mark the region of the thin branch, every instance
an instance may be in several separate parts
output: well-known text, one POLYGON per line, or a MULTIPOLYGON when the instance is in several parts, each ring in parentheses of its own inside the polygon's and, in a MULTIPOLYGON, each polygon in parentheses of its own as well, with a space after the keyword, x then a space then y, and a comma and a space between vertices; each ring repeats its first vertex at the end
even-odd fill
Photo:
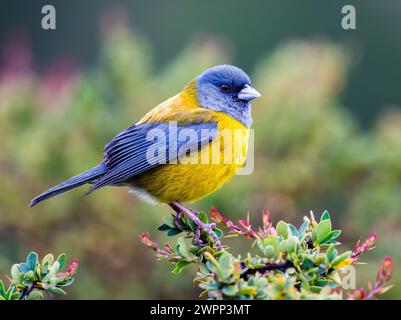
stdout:
MULTIPOLYGON (((263 274, 270 271, 276 270, 284 272, 288 269, 294 267, 294 265, 291 261, 287 260, 285 262, 281 263, 266 263, 263 267, 253 268, 247 268, 249 269, 240 276, 246 280, 252 275, 256 274, 258 272, 262 274, 263 274)), ((241 262, 241 266, 243 269, 247 267, 244 262, 241 262)))

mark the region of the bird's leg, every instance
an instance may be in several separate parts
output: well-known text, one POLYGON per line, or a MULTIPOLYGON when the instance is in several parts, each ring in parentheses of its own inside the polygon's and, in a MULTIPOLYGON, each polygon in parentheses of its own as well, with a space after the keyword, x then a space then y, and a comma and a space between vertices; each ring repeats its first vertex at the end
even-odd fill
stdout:
MULTIPOLYGON (((179 202, 176 201, 169 204, 172 209, 178 214, 178 212, 179 212, 186 215, 189 219, 193 221, 198 228, 198 229, 203 231, 209 235, 211 236, 211 237, 214 241, 216 245, 217 249, 221 250, 221 244, 219 239, 215 232, 214 233, 213 228, 217 225, 214 223, 206 224, 204 223, 198 218, 196 213, 190 209, 189 209, 179 202)), ((200 236, 200 230, 199 232, 195 232, 194 241, 198 242, 201 241, 200 236)))

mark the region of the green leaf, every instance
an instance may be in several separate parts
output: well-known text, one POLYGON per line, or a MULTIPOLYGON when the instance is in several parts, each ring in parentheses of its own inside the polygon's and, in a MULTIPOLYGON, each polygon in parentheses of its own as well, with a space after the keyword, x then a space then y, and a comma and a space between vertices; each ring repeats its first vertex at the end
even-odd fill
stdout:
POLYGON ((326 257, 328 262, 330 263, 331 262, 336 258, 337 254, 337 249, 336 251, 335 247, 329 247, 329 248, 326 253, 326 257))
POLYGON ((277 223, 276 228, 277 234, 285 239, 289 238, 288 237, 288 224, 281 220, 277 223))
POLYGON ((292 235, 298 237, 298 232, 294 225, 290 224, 288 224, 289 230, 290 230, 292 235))
POLYGON ((4 284, 2 280, 0 280, 0 296, 5 297, 6 297, 6 293, 4 284))
POLYGON ((214 228, 213 230, 219 239, 222 239, 224 235, 223 231, 222 230, 218 228, 214 228))
POLYGON ((269 236, 268 238, 262 239, 257 239, 256 243, 261 252, 263 253, 265 257, 270 258, 268 259, 275 257, 279 246, 277 238, 273 236, 269 236))
POLYGON ((199 265, 199 269, 201 273, 205 276, 209 274, 210 272, 210 271, 206 265, 205 263, 200 263, 199 265))
POLYGON ((197 228, 197 227, 194 221, 189 219, 187 222, 193 233, 194 232, 195 232, 197 228))
POLYGON ((255 296, 257 293, 257 291, 255 287, 249 286, 248 287, 244 287, 240 289, 238 293, 241 294, 252 296, 255 296))
POLYGON ((262 248, 262 251, 265 256, 266 257, 270 259, 274 257, 275 257, 276 253, 276 251, 275 247, 271 245, 267 245, 262 248))
POLYGON ((67 279, 63 281, 58 283, 57 286, 64 287, 71 285, 74 281, 74 278, 70 277, 68 278, 67 279))
POLYGON ((43 258, 42 262, 42 266, 48 265, 46 266, 53 264, 54 260, 54 258, 52 254, 48 254, 43 258))
POLYGON ((20 296, 20 293, 19 292, 15 292, 13 293, 9 296, 9 300, 18 300, 20 296))
POLYGON ((207 222, 207 215, 203 212, 201 212, 198 216, 198 217, 205 225, 207 222))
POLYGON ((8 298, 8 300, 12 300, 10 298, 12 295, 16 290, 16 288, 14 284, 11 284, 8 289, 6 293, 6 295, 8 298))
POLYGON ((320 293, 322 289, 321 287, 315 286, 309 286, 309 290, 313 293, 320 293))
POLYGON ((304 233, 307 228, 309 224, 309 221, 304 221, 302 225, 300 227, 298 231, 298 236, 300 236, 304 233))
POLYGON ((35 280, 35 275, 33 271, 27 271, 29 272, 25 273, 24 278, 29 280, 33 280, 31 281, 35 280))
POLYGON ((325 242, 322 244, 321 245, 322 247, 335 246, 340 245, 341 243, 337 241, 331 241, 329 242, 325 242))
POLYGON ((27 300, 43 300, 43 296, 42 292, 41 292, 38 290, 34 290, 28 295, 27 300))
POLYGON ((187 247, 187 245, 185 240, 183 237, 179 237, 181 238, 178 238, 176 248, 177 251, 182 257, 187 258, 191 256, 191 254, 187 247))
POLYGON ((298 238, 295 236, 290 236, 286 241, 286 251, 289 253, 291 253, 295 251, 298 243, 298 238))
POLYGON ((218 271, 218 277, 225 280, 229 277, 231 276, 233 269, 233 263, 231 255, 225 252, 219 257, 218 262, 221 269, 221 270, 218 271))
POLYGON ((178 261, 175 265, 174 269, 171 271, 176 274, 182 273, 180 272, 186 267, 192 263, 190 262, 189 262, 181 260, 182 261, 178 261))
POLYGON ((302 262, 302 268, 305 270, 310 270, 313 266, 314 264, 312 260, 308 258, 305 258, 302 262))
POLYGON ((328 211, 326 210, 325 210, 322 215, 320 219, 320 223, 321 222, 325 220, 330 220, 330 215, 328 211))
POLYGON ((56 287, 52 288, 48 288, 46 291, 53 294, 58 295, 66 295, 66 293, 63 289, 56 287))
POLYGON ((28 254, 26 261, 27 266, 29 269, 30 270, 34 271, 36 266, 36 264, 38 260, 38 254, 32 251, 28 254))
POLYGON ((341 234, 341 230, 334 230, 332 231, 331 231, 327 237, 321 242, 323 243, 327 243, 337 238, 341 234))
POLYGON ((168 236, 174 236, 182 232, 182 230, 176 228, 174 229, 170 229, 167 233, 168 236))
POLYGON ((320 243, 330 234, 331 230, 331 221, 328 219, 322 221, 317 225, 316 232, 317 241, 320 243))
POLYGON ((328 280, 326 279, 316 279, 314 282, 315 285, 322 287, 326 286, 328 284, 328 280))
POLYGON ((223 287, 222 292, 225 295, 231 297, 235 296, 239 291, 238 286, 236 285, 229 285, 231 286, 227 286, 223 287))
POLYGON ((219 264, 223 269, 227 269, 231 268, 232 264, 232 262, 231 255, 227 253, 223 253, 219 258, 218 260, 219 264))
POLYGON ((28 287, 32 286, 32 280, 26 280, 28 279, 22 281, 22 285, 28 287))
POLYGON ((337 257, 333 262, 333 266, 335 266, 339 264, 350 257, 352 253, 351 251, 347 251, 337 257))
POLYGON ((57 259, 57 260, 60 265, 60 269, 64 268, 66 260, 66 256, 65 253, 63 253, 59 255, 57 259))
POLYGON ((163 224, 159 226, 158 229, 160 231, 167 231, 171 229, 171 227, 166 224, 163 224))
POLYGON ((60 267, 60 265, 58 261, 55 261, 49 269, 49 273, 47 273, 51 276, 54 276, 58 271, 59 273, 60 267))
POLYGON ((14 264, 11 268, 11 275, 15 283, 19 283, 21 280, 21 272, 20 272, 18 264, 14 264))

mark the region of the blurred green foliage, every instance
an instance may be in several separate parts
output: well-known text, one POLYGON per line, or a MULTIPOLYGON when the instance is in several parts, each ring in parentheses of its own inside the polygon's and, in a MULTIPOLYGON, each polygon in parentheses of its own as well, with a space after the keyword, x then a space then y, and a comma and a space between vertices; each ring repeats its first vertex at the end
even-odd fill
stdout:
MULTIPOLYGON (((143 230, 154 230, 169 209, 166 205, 151 206, 129 195, 126 188, 105 188, 83 199, 81 189, 51 200, 32 209, 27 209, 30 199, 47 188, 91 167, 101 160, 103 146, 114 136, 160 102, 179 91, 192 78, 209 66, 230 62, 225 48, 213 39, 202 39, 189 44, 187 48, 160 71, 153 70, 152 49, 144 38, 129 32, 123 24, 117 24, 105 32, 97 66, 90 70, 64 69, 62 63, 42 74, 10 63, 1 67, 0 91, 0 274, 4 274, 12 263, 32 249, 42 254, 49 251, 63 252, 80 259, 80 271, 70 292, 70 298, 196 298, 199 289, 189 287, 192 272, 183 271, 183 276, 166 273, 164 267, 154 263, 153 258, 140 244, 139 235, 143 230)), ((237 176, 221 190, 193 206, 205 209, 214 206, 227 217, 236 219, 251 211, 251 221, 261 210, 269 209, 273 217, 296 223, 301 212, 329 210, 345 232, 342 237, 350 246, 373 229, 382 237, 378 247, 370 257, 372 269, 358 270, 358 278, 363 283, 374 275, 379 256, 391 254, 396 266, 401 260, 401 112, 396 108, 381 116, 369 131, 361 131, 356 122, 341 102, 341 94, 352 65, 352 58, 345 47, 323 41, 295 41, 282 45, 259 61, 255 70, 247 70, 252 76, 255 88, 264 96, 254 103, 255 155, 255 170, 251 176, 237 176)), ((401 297, 401 287, 397 286, 387 294, 392 298, 401 297)), ((395 282, 401 278, 395 271, 395 282)), ((240 251, 242 243, 234 243, 240 251)))

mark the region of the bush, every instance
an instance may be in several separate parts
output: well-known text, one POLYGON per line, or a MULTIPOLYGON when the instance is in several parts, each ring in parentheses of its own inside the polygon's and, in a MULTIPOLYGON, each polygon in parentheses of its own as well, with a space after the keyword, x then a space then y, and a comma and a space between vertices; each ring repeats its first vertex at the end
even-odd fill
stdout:
POLYGON ((1 279, 0 282, 0 300, 38 300, 44 298, 43 293, 47 293, 49 296, 56 295, 64 296, 67 293, 62 289, 72 284, 74 280, 73 276, 76 272, 78 267, 78 262, 75 258, 64 272, 59 271, 64 268, 66 261, 66 254, 60 254, 56 260, 51 253, 46 255, 41 262, 38 259, 38 254, 34 252, 30 252, 27 257, 25 262, 12 265, 11 272, 10 284, 7 289, 1 279))
MULTIPOLYGON (((167 243, 160 247, 146 232, 141 235, 142 242, 154 251, 158 260, 166 260, 174 265, 172 272, 179 274, 187 265, 196 264, 198 271, 193 281, 204 291, 200 294, 214 300, 239 299, 259 299, 263 300, 280 299, 343 299, 342 283, 338 272, 356 263, 361 255, 371 249, 378 235, 374 232, 363 242, 358 242, 354 251, 338 252, 340 230, 333 230, 330 215, 326 210, 317 222, 312 212, 309 218, 305 216, 302 225, 298 228, 281 220, 273 228, 268 212, 262 213, 263 226, 257 230, 253 229, 249 222, 249 217, 234 224, 213 208, 210 213, 214 230, 220 239, 235 236, 244 237, 259 249, 257 253, 247 253, 245 257, 234 255, 226 245, 219 249, 207 233, 198 233, 196 225, 185 217, 170 216, 165 219, 165 223, 158 228, 172 237, 185 231, 186 237, 179 237, 175 246, 167 243), (192 239, 189 244, 186 238, 192 239)), ((392 258, 386 257, 381 265, 374 285, 369 285, 369 289, 356 289, 348 295, 348 299, 371 299, 389 290, 392 286, 387 284, 392 275, 392 258)), ((209 223, 206 213, 201 213, 197 215, 203 223, 209 223)))

